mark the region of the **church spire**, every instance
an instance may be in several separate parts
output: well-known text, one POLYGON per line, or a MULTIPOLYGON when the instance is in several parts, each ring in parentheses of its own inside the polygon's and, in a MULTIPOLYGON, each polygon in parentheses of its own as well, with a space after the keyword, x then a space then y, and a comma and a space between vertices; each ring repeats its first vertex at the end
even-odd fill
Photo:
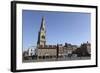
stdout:
POLYGON ((45 17, 43 16, 42 18, 40 30, 41 31, 45 29, 45 17))
POLYGON ((45 17, 44 16, 42 17, 41 26, 38 34, 38 38, 37 45, 40 46, 45 46, 46 42, 46 35, 45 22, 45 17))

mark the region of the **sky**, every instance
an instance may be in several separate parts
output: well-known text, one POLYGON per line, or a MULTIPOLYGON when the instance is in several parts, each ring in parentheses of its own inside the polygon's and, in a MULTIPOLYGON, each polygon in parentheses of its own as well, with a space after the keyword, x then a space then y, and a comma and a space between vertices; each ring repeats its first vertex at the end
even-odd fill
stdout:
POLYGON ((41 25, 41 21, 43 16, 45 17, 46 33, 46 44, 49 45, 63 44, 64 46, 65 42, 70 43, 74 45, 80 45, 80 44, 91 40, 91 25, 90 21, 91 17, 90 13, 84 13, 80 12, 82 13, 76 12, 57 12, 51 11, 53 12, 47 11, 41 11, 27 10, 23 10, 22 13, 22 27, 23 25, 22 30, 23 35, 22 37, 23 45, 23 49, 27 49, 32 46, 36 46, 37 45, 38 35, 39 30, 41 25))

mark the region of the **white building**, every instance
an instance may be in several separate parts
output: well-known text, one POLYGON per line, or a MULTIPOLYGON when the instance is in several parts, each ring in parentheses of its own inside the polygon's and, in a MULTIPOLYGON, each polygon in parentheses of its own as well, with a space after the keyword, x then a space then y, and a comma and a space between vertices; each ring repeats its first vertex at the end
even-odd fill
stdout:
POLYGON ((28 56, 32 56, 36 54, 36 52, 34 51, 36 51, 35 47, 32 47, 28 49, 28 56))

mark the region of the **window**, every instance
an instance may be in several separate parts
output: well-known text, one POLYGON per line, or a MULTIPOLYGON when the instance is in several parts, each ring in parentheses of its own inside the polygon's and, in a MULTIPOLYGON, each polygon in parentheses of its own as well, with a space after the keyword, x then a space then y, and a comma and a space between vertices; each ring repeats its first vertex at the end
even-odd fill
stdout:
POLYGON ((45 39, 45 37, 46 36, 42 35, 42 39, 45 39))

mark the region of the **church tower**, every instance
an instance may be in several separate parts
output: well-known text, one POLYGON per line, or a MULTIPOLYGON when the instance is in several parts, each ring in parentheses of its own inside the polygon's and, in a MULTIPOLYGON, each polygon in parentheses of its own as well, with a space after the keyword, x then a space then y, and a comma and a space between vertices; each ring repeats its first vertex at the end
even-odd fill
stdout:
POLYGON ((43 48, 46 44, 46 32, 45 23, 45 19, 46 18, 42 17, 41 26, 39 31, 38 36, 37 46, 42 46, 43 48))

